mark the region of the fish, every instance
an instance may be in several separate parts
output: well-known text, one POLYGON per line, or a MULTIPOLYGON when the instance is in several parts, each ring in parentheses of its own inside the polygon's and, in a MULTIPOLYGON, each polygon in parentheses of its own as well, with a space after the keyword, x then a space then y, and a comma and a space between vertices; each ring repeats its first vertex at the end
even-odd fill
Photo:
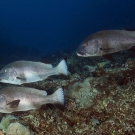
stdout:
POLYGON ((3 113, 9 113, 27 111, 31 110, 40 109, 41 106, 49 103, 50 104, 59 104, 64 105, 64 98, 63 89, 61 88, 57 89, 52 95, 47 95, 47 92, 42 90, 40 90, 33 88, 24 87, 16 86, 17 87, 13 86, 15 87, 7 87, 0 90, 0 112, 3 113))
POLYGON ((104 56, 112 53, 119 52, 119 51, 131 49, 134 45, 135 47, 135 31, 123 30, 104 30, 102 31, 101 31, 94 33, 88 37, 81 43, 77 49, 76 54, 79 56, 85 57, 100 56, 104 56))
POLYGON ((7 83, 19 85, 26 83, 30 83, 44 80, 48 77, 52 75, 60 75, 58 74, 68 75, 68 71, 66 62, 64 61, 66 60, 62 60, 57 66, 53 68, 51 64, 45 64, 41 62, 25 61, 16 61, 9 64, 4 67, 0 70, 0 82, 5 83, 7 83))

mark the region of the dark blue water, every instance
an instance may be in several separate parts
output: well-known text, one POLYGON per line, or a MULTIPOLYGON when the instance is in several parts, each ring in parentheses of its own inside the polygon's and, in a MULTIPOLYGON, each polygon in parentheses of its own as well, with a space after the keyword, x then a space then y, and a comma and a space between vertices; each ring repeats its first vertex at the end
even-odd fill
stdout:
POLYGON ((85 1, 79 0, 0 0, 0 59, 0 63, 8 60, 13 61, 19 59, 27 59, 34 60, 38 59, 43 55, 54 52, 66 50, 75 51, 81 41, 89 35, 94 32, 105 29, 118 29, 135 28, 135 1, 131 0, 127 1, 128 0, 117 0, 119 1, 111 0, 106 0, 102 1, 96 0, 83 0, 85 1))

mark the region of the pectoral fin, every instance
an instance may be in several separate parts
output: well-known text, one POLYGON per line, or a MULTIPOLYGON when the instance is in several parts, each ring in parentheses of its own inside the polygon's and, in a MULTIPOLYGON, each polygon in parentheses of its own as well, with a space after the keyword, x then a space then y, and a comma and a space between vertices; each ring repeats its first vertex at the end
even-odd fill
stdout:
POLYGON ((22 81, 26 81, 26 78, 24 74, 22 73, 23 74, 19 74, 16 78, 22 81))
POLYGON ((15 77, 18 79, 24 81, 26 80, 26 78, 20 77, 15 77))
POLYGON ((19 104, 20 100, 15 100, 11 102, 6 105, 9 105, 10 108, 16 108, 19 104))
POLYGON ((100 48, 100 50, 104 52, 108 52, 113 49, 115 48, 100 48))
POLYGON ((131 47, 132 48, 128 49, 129 51, 134 52, 135 52, 135 48, 131 47))

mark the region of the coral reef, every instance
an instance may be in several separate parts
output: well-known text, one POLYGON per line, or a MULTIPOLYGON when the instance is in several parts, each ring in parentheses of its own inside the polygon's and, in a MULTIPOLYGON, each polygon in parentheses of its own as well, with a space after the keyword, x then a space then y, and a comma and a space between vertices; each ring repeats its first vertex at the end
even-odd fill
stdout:
POLYGON ((135 134, 135 71, 135 62, 134 55, 125 51, 114 55, 115 62, 110 62, 103 58, 102 57, 86 58, 77 57, 74 53, 69 54, 68 61, 67 61, 70 73, 68 77, 62 76, 53 76, 48 78, 47 80, 30 84, 24 84, 24 86, 32 87, 44 90, 51 94, 56 89, 60 87, 64 87, 65 101, 65 105, 64 109, 58 108, 54 106, 46 106, 46 109, 34 110, 27 113, 20 114, 18 122, 29 127, 30 131, 32 131, 34 135, 57 135, 55 134, 64 135, 126 135, 131 135, 135 134), (97 68, 91 73, 88 67, 95 66, 97 68))

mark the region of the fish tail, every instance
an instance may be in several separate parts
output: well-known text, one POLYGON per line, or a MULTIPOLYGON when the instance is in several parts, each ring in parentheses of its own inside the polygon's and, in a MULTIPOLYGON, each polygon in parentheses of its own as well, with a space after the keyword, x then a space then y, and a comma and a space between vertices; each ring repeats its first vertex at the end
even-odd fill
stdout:
POLYGON ((58 72, 58 74, 61 74, 68 75, 68 71, 67 66, 65 60, 63 60, 58 64, 57 68, 58 72))
POLYGON ((54 100, 55 98, 55 103, 64 104, 64 95, 63 90, 64 89, 60 88, 57 90, 52 94, 53 98, 54 100))

